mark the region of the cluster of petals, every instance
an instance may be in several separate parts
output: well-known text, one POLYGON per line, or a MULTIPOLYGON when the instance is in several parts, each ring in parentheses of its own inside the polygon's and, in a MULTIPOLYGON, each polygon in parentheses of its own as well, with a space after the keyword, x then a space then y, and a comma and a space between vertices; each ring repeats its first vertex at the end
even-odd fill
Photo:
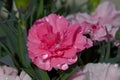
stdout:
POLYGON ((23 71, 19 74, 21 75, 18 75, 18 73, 17 69, 10 67, 4 66, 0 66, 0 80, 32 80, 30 76, 23 71))
POLYGON ((114 38, 116 33, 120 26, 120 11, 117 11, 114 4, 110 2, 106 1, 107 2, 102 3, 99 5, 98 6, 95 11, 96 12, 94 12, 90 15, 89 15, 86 13, 78 13, 71 15, 67 16, 67 19, 73 23, 79 23, 81 27, 82 27, 84 31, 83 33, 85 34, 89 34, 92 40, 99 41, 107 40, 108 38, 107 34, 108 36, 109 34, 109 37, 112 41, 114 38), (108 35, 107 33, 108 31, 108 35))
POLYGON ((108 64, 104 63, 98 63, 96 64, 90 63, 88 64, 82 69, 79 68, 68 80, 120 80, 120 67, 119 69, 118 64, 114 64, 106 63, 108 64))
POLYGON ((40 68, 41 69, 50 71, 52 68, 64 70, 68 69, 69 65, 70 65, 76 62, 77 60, 77 55, 76 53, 81 51, 92 46, 92 41, 86 37, 82 35, 82 30, 79 26, 79 24, 72 24, 67 21, 63 16, 60 16, 55 14, 51 14, 43 18, 36 21, 35 22, 29 31, 28 38, 28 44, 27 42, 29 56, 34 64, 40 68))

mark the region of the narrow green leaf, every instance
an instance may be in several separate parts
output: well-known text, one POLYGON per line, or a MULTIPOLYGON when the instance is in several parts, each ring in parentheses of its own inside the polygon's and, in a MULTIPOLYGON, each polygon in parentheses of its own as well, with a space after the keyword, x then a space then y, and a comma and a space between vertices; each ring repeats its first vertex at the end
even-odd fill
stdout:
POLYGON ((43 10, 44 6, 44 0, 39 0, 38 8, 37 11, 38 11, 37 14, 37 18, 39 18, 43 17, 43 12, 44 8, 43 10))
POLYGON ((31 66, 30 66, 26 68, 22 68, 32 77, 33 80, 40 80, 42 79, 38 79, 36 74, 34 70, 31 66))
POLYGON ((107 39, 108 37, 107 47, 105 60, 109 59, 110 55, 110 50, 111 46, 109 33, 108 32, 106 27, 107 39))
POLYGON ((100 57, 99 62, 104 62, 106 52, 105 49, 105 44, 103 43, 101 43, 99 44, 100 48, 100 57))
POLYGON ((77 68, 74 66, 71 68, 68 69, 70 70, 64 71, 61 75, 60 73, 60 77, 56 79, 59 80, 68 80, 69 77, 75 72, 77 68))
POLYGON ((23 39, 22 30, 19 24, 18 29, 18 35, 17 36, 18 40, 17 38, 18 46, 18 52, 19 56, 18 54, 19 58, 20 62, 21 62, 22 66, 26 67, 27 65, 26 66, 25 54, 27 53, 24 53, 23 45, 23 41, 22 37, 23 39))
POLYGON ((3 6, 3 0, 0 0, 0 9, 1 11, 1 7, 3 6))
POLYGON ((33 17, 32 12, 33 14, 33 7, 35 10, 35 8, 37 4, 37 0, 30 0, 30 3, 27 10, 25 14, 25 21, 26 21, 30 18, 31 14, 33 17))
POLYGON ((9 54, 12 60, 17 68, 20 69, 20 67, 17 61, 14 56, 7 48, 4 44, 0 42, 1 47, 9 54))
POLYGON ((2 24, 0 24, 0 37, 2 37, 6 36, 6 34, 2 27, 2 24))
POLYGON ((8 46, 6 47, 9 47, 9 50, 14 54, 16 51, 16 46, 15 48, 16 43, 16 39, 15 34, 16 33, 12 32, 11 27, 14 28, 13 26, 12 23, 13 25, 12 21, 10 25, 9 23, 0 24, 1 25, 0 28, 0 32, 2 36, 5 36, 5 39, 1 42, 5 41, 3 42, 7 42, 4 44, 8 46), (10 26, 11 24, 12 26, 10 26))
POLYGON ((115 38, 118 40, 120 40, 120 27, 119 29, 116 33, 115 38))
POLYGON ((33 21, 34 17, 34 13, 35 13, 36 6, 33 6, 31 13, 30 20, 30 26, 32 26, 33 21))
POLYGON ((120 46, 118 46, 117 55, 116 57, 120 57, 120 46))
POLYGON ((36 73, 39 78, 41 78, 41 80, 50 80, 49 76, 48 76, 47 72, 44 71, 37 68, 35 68, 36 73))
POLYGON ((113 63, 120 63, 120 57, 114 57, 116 58, 111 58, 107 60, 104 61, 107 62, 110 63, 108 62, 113 63))

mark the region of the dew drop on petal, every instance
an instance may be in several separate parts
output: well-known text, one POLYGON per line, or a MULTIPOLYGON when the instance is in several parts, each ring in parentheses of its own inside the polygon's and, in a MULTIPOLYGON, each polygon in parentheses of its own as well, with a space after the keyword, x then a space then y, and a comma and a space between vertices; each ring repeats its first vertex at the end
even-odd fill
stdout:
POLYGON ((62 70, 64 70, 68 69, 68 65, 67 64, 63 64, 61 67, 62 70))
POLYGON ((42 54, 42 59, 47 59, 48 58, 48 54, 44 54, 43 56, 42 54))
POLYGON ((60 64, 57 64, 57 67, 60 67, 60 64))
POLYGON ((74 57, 67 60, 72 63, 76 62, 78 58, 77 57, 77 56, 74 57))
POLYGON ((63 17, 59 16, 59 20, 60 19, 63 17))
POLYGON ((118 64, 114 64, 114 67, 118 67, 118 64))
POLYGON ((47 18, 45 18, 48 23, 49 21, 49 19, 47 18))

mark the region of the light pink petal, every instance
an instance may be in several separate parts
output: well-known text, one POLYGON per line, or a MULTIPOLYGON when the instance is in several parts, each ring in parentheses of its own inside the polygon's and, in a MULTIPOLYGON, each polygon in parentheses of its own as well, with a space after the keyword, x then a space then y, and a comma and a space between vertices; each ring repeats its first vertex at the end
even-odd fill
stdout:
POLYGON ((49 22, 53 29, 54 34, 55 33, 60 32, 62 32, 60 31, 65 32, 68 27, 69 23, 68 22, 63 16, 59 16, 55 14, 50 14, 49 16, 45 18, 47 22, 49 22))
POLYGON ((92 46, 93 45, 91 40, 80 34, 78 34, 75 42, 74 48, 75 48, 79 51, 81 51, 85 49, 86 48, 88 48, 92 46))
POLYGON ((21 80, 20 77, 17 76, 15 80, 21 80))
POLYGON ((53 32, 57 33, 58 31, 57 24, 56 23, 59 16, 55 14, 51 14, 46 17, 45 18, 46 21, 52 26, 53 30, 53 32))
POLYGON ((69 27, 69 23, 63 16, 59 16, 61 17, 58 17, 56 24, 56 26, 58 30, 58 31, 63 33, 66 32, 69 27))
MULTIPOLYGON (((94 16, 98 18, 99 18, 109 19, 107 18, 109 14, 110 15, 111 15, 112 11, 115 11, 115 5, 112 3, 107 1, 103 3, 98 6, 96 10, 93 14, 93 16, 94 16), (104 17, 105 17, 106 18, 104 18, 104 17)), ((109 17, 110 17, 110 16, 109 16, 109 17)))
POLYGON ((16 69, 5 66, 3 66, 4 72, 4 74, 9 75, 13 75, 11 74, 16 75, 18 74, 16 73, 18 73, 16 69))
POLYGON ((50 71, 52 69, 51 66, 50 60, 44 60, 39 57, 36 57, 34 60, 34 64, 35 64, 40 68, 44 70, 46 70, 50 71))
POLYGON ((20 79, 23 80, 32 80, 30 76, 23 71, 22 71, 20 75, 20 79))
POLYGON ((51 65, 55 68, 56 68, 64 70, 68 69, 68 63, 67 59, 63 58, 52 58, 51 61, 52 64, 51 65))
POLYGON ((73 64, 78 60, 78 56, 76 55, 72 57, 67 59, 68 60, 68 64, 73 64))
POLYGON ((49 51, 41 49, 36 49, 34 53, 34 51, 32 52, 31 50, 31 54, 28 55, 31 57, 39 57, 44 60, 45 59, 46 59, 51 56, 51 53, 49 51), (46 57, 45 58, 45 56, 46 56, 46 57))
POLYGON ((120 11, 116 11, 113 15, 115 16, 113 16, 111 21, 113 26, 118 27, 120 27, 120 11))

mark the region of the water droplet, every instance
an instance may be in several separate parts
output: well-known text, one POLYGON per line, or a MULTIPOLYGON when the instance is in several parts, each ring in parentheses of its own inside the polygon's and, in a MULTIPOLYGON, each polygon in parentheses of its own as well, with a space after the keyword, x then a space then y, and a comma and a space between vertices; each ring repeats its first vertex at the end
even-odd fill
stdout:
POLYGON ((48 58, 48 54, 44 54, 42 57, 42 59, 47 59, 48 58))
POLYGON ((48 23, 49 21, 49 19, 47 18, 45 18, 48 23))
POLYGON ((73 63, 77 61, 77 56, 74 57, 69 59, 68 60, 68 61, 73 63))
POLYGON ((57 64, 57 67, 60 67, 60 64, 57 64))
POLYGON ((118 67, 118 64, 114 64, 114 67, 118 67))
POLYGON ((60 19, 63 17, 59 16, 59 20, 60 19))
POLYGON ((64 70, 68 69, 68 65, 67 64, 63 64, 61 68, 63 70, 64 70))

